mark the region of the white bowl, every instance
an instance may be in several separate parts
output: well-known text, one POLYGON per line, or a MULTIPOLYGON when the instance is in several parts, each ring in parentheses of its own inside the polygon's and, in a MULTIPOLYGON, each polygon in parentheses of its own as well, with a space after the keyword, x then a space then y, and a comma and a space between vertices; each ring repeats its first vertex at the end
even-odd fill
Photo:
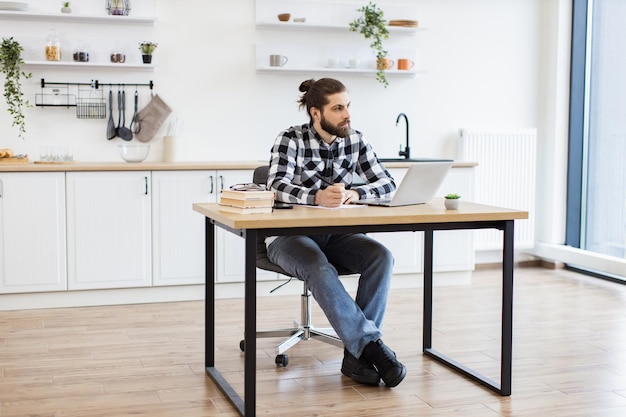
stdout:
POLYGON ((140 144, 119 144, 118 149, 119 153, 122 159, 127 162, 142 162, 148 155, 150 149, 150 145, 140 144))

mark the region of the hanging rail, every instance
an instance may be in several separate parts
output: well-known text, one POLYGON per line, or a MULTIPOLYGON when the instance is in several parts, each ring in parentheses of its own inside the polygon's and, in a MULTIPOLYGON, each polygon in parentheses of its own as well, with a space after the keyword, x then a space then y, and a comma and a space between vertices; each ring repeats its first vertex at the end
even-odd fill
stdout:
POLYGON ((38 107, 77 107, 77 118, 104 118, 106 114, 106 103, 103 90, 99 87, 116 87, 121 88, 134 87, 136 91, 138 87, 149 87, 152 92, 154 84, 152 80, 147 83, 101 83, 97 80, 93 80, 89 83, 69 82, 49 82, 42 78, 41 81, 41 93, 36 95, 34 104, 38 107), (81 89, 80 86, 89 87, 88 89, 81 89))
POLYGON ((101 83, 97 80, 92 80, 91 83, 85 83, 63 82, 47 82, 43 77, 41 80, 41 88, 45 88, 47 84, 49 86, 53 85, 76 86, 89 86, 93 88, 97 89, 101 86, 120 87, 149 87, 151 91, 155 85, 151 79, 148 83, 101 83))

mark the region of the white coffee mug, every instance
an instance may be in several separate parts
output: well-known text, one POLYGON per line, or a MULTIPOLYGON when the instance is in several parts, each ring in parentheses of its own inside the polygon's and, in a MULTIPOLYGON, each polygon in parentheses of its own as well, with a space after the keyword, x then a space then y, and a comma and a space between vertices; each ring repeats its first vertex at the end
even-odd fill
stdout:
POLYGON ((333 68, 337 68, 341 66, 341 60, 338 58, 329 58, 328 61, 328 67, 333 68))
POLYGON ((349 59, 349 67, 352 68, 358 68, 360 65, 360 60, 356 58, 353 58, 349 59))
POLYGON ((270 55, 270 66, 275 67, 281 67, 285 65, 288 61, 288 57, 281 55, 270 55))

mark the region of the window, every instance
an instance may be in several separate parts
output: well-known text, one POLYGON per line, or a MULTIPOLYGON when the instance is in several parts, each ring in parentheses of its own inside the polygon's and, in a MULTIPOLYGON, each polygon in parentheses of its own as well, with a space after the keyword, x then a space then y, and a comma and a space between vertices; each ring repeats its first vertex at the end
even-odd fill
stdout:
MULTIPOLYGON (((626 159, 626 70, 626 0, 574 0, 573 9, 570 121, 570 138, 568 184, 568 206, 566 244, 599 254, 621 259, 626 258, 626 170, 624 166, 626 159)), ((626 277, 612 277, 626 281, 626 277)))

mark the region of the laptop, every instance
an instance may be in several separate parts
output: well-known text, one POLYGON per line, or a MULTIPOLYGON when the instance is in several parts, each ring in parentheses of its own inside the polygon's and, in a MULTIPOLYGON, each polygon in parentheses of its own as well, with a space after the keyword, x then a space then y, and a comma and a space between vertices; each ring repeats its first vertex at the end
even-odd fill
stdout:
POLYGON ((451 159, 450 161, 422 162, 411 164, 407 172, 399 185, 398 185, 392 198, 378 198, 364 199, 353 201, 353 204, 360 204, 392 207, 408 205, 423 204, 431 200, 443 182, 453 162, 451 159))

